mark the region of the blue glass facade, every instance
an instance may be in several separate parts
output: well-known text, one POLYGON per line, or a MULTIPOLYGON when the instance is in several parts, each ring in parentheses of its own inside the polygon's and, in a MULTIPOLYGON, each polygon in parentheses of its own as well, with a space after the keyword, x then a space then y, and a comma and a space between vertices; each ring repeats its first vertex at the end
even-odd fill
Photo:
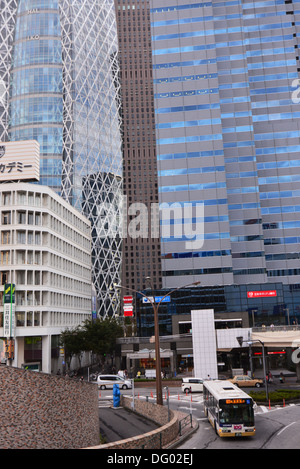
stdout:
POLYGON ((60 21, 57 1, 44 2, 40 0, 29 1, 25 0, 20 0, 17 13, 14 39, 13 64, 11 79, 11 89, 9 135, 10 140, 34 139, 39 141, 41 151, 40 182, 61 193, 63 134, 63 87, 62 78, 63 68, 60 21))
MULTIPOLYGON (((235 313, 248 312, 250 327, 258 327, 264 325, 290 325, 300 323, 300 285, 285 285, 281 283, 271 283, 266 286, 270 290, 276 291, 276 297, 247 298, 247 292, 253 291, 257 293, 265 289, 261 284, 243 285, 234 285, 190 288, 186 288, 173 293, 171 296, 171 302, 167 303, 161 303, 159 309, 159 313, 160 335, 172 335, 172 316, 176 314, 185 315, 189 319, 192 310, 210 309, 214 309, 215 313, 235 313)), ((137 321, 138 335, 141 337, 148 337, 153 335, 154 327, 153 310, 151 305, 142 303, 142 296, 137 294, 137 321)), ((157 290, 154 295, 161 297, 167 294, 169 290, 157 290)), ((148 290, 143 293, 150 295, 148 290)))
MULTIPOLYGON (((169 0, 162 6, 158 0, 151 0, 151 20, 153 47, 153 69, 155 93, 156 125, 160 202, 168 204, 204 203, 204 221, 203 246, 193 252, 186 248, 186 239, 173 236, 161 237, 164 287, 174 287, 200 280, 202 285, 220 285, 281 282, 285 284, 300 284, 299 241, 300 166, 297 157, 300 147, 300 106, 291 98, 300 69, 298 52, 300 17, 300 3, 296 1, 272 0, 264 2, 232 1, 186 2, 169 0)), ((181 226, 184 232, 184 216, 162 221, 162 227, 181 226)))
POLYGON ((120 203, 122 192, 122 155, 121 148, 119 84, 118 79, 116 20, 113 0, 90 1, 50 0, 0 0, 0 27, 3 44, 0 51, 1 67, 5 66, 5 73, 0 72, 0 92, 3 86, 7 95, 0 96, 0 140, 37 140, 40 145, 40 183, 49 186, 90 219, 92 226, 92 273, 98 301, 98 313, 103 316, 116 314, 119 306, 119 296, 113 285, 120 283, 121 254, 120 223, 120 203))

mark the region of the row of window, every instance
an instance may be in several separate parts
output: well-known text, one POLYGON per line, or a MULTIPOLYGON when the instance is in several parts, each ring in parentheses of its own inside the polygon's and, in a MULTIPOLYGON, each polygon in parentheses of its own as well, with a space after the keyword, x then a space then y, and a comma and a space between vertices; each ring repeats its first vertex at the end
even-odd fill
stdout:
MULTIPOLYGON (((210 157, 217 156, 224 156, 224 151, 222 150, 211 150, 209 151, 185 152, 181 153, 173 153, 161 154, 157 155, 157 159, 160 160, 166 160, 196 158, 210 157)), ((231 161, 234 162, 236 161, 231 161)))
POLYGON ((191 136, 177 137, 163 138, 157 139, 157 144, 159 145, 163 145, 185 143, 191 143, 207 141, 211 141, 222 140, 222 134, 221 134, 215 133, 217 134, 199 135, 191 136))
POLYGON ((63 103, 61 97, 31 97, 33 98, 18 99, 11 102, 11 125, 14 126, 32 123, 38 123, 49 122, 63 124, 63 103))
MULTIPOLYGON (((209 16, 197 17, 193 17, 181 18, 173 20, 157 21, 152 22, 151 25, 154 29, 156 27, 177 25, 184 24, 191 24, 199 22, 214 21, 214 22, 219 21, 224 21, 236 19, 241 19, 248 20, 260 18, 275 17, 286 16, 286 11, 278 11, 274 12, 270 11, 272 12, 266 13, 244 14, 244 13, 229 14, 220 16, 220 15, 209 16)), ((248 4, 242 4, 242 8, 246 8, 244 7, 248 4)), ((295 10, 295 14, 299 13, 299 10, 295 10)), ((241 4, 238 1, 237 4, 241 4)))
POLYGON ((49 10, 53 9, 58 10, 58 0, 30 0, 30 2, 27 1, 29 0, 20 0, 19 3, 18 12, 20 13, 27 12, 32 9, 45 9, 49 10))
POLYGON ((210 183, 194 184, 179 185, 165 186, 161 186, 158 191, 162 193, 165 192, 188 191, 191 190, 204 190, 222 188, 226 188, 226 182, 208 182, 210 183))
POLYGON ((217 274, 232 273, 232 268, 230 267, 224 267, 222 268, 208 268, 196 269, 178 270, 174 270, 166 271, 162 272, 163 276, 167 277, 174 276, 180 276, 201 275, 210 275, 217 274))
POLYGON ((228 250, 219 250, 217 251, 210 251, 190 252, 174 253, 170 253, 162 254, 161 258, 164 259, 173 259, 194 258, 211 257, 230 256, 232 251, 228 250))
POLYGON ((174 169, 164 170, 158 171, 158 176, 175 176, 179 175, 198 174, 212 173, 219 172, 224 172, 226 167, 222 166, 214 166, 216 167, 188 168, 174 169))
POLYGON ((18 40, 34 36, 53 36, 60 37, 61 33, 58 11, 56 13, 44 12, 39 11, 37 14, 33 14, 22 16, 17 19, 16 32, 16 40, 18 40))
POLYGON ((177 242, 182 241, 189 242, 193 241, 204 242, 204 240, 211 240, 230 239, 230 233, 228 232, 224 232, 208 233, 191 235, 189 236, 184 234, 184 233, 180 236, 178 236, 164 237, 164 231, 168 234, 169 234, 167 227, 165 230, 162 230, 162 236, 161 240, 163 243, 172 242, 177 242))
POLYGON ((62 68, 46 67, 43 68, 36 68, 24 69, 14 72, 12 83, 11 92, 12 96, 16 96, 22 94, 32 93, 51 92, 62 93, 62 68))
MULTIPOLYGON (((157 49, 153 51, 152 55, 154 56, 174 54, 181 54, 187 52, 193 52, 203 50, 215 50, 223 48, 242 46, 245 44, 245 40, 241 40, 239 41, 231 41, 220 43, 215 43, 203 45, 168 48, 164 49, 157 49)), ((273 56, 277 54, 286 54, 290 53, 294 55, 295 51, 293 47, 288 47, 284 48, 277 48, 260 51, 247 51, 246 54, 230 55, 231 60, 237 60, 237 58, 255 57, 259 56, 266 57, 269 55, 273 56)), ((249 71, 253 68, 249 67, 249 71)), ((257 68, 262 68, 260 67, 254 67, 257 68)), ((219 58, 218 56, 217 62, 219 58)))
POLYGON ((62 54, 61 39, 36 39, 34 40, 27 41, 16 44, 14 50, 14 68, 20 67, 28 65, 43 64, 62 64, 62 54))
POLYGON ((282 277, 289 276, 300 275, 300 269, 279 269, 275 270, 269 270, 267 273, 268 277, 269 277, 284 276, 282 277))
POLYGON ((166 98, 175 98, 187 96, 191 96, 207 94, 217 94, 219 90, 220 88, 221 90, 221 84, 219 88, 199 89, 197 90, 179 91, 170 92, 158 93, 153 96, 157 99, 166 98))

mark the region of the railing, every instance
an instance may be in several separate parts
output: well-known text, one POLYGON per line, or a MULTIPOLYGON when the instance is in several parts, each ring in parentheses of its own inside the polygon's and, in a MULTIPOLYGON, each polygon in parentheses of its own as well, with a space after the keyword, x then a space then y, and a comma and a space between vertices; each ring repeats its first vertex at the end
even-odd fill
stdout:
POLYGON ((259 327, 254 327, 252 328, 252 332, 271 332, 290 331, 300 331, 300 325, 296 324, 294 325, 279 325, 281 326, 275 325, 265 326, 263 325, 259 327))
POLYGON ((188 415, 179 421, 179 435, 182 436, 182 430, 186 427, 190 425, 191 429, 192 427, 192 414, 190 414, 188 415))

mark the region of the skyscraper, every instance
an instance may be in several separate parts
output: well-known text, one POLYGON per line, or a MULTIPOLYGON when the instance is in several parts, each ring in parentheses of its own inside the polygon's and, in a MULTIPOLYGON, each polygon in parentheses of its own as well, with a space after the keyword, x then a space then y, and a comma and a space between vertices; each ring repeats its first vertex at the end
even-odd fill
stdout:
POLYGON ((117 226, 120 222, 120 207, 122 192, 122 164, 119 101, 118 67, 117 56, 118 50, 114 4, 113 0, 18 0, 0 1, 0 38, 1 42, 0 57, 0 141, 36 139, 40 143, 41 155, 41 183, 52 188, 73 206, 89 218, 92 224, 92 258, 93 282, 96 289, 98 302, 98 313, 103 316, 115 314, 118 309, 118 294, 112 285, 120 283, 121 255, 121 237, 117 226))
MULTIPOLYGON (((124 237, 123 252, 122 284, 127 287, 139 290, 145 288, 145 277, 150 277, 154 288, 161 288, 161 267, 160 244, 159 236, 151 236, 151 228, 154 224, 155 213, 150 211, 158 201, 157 171, 155 126, 152 69, 152 58, 150 16, 150 0, 115 0, 118 29, 120 68, 120 78, 122 93, 122 118, 123 122, 124 194, 127 200, 127 209, 137 204, 143 204, 147 209, 148 214, 147 218, 148 228, 144 236, 133 237, 129 233, 124 237)), ((128 229, 132 218, 126 211, 125 215, 128 229)))
POLYGON ((163 219, 162 248, 163 283, 165 287, 179 286, 199 279, 202 285, 216 285, 279 282, 286 284, 300 283, 299 238, 300 214, 300 156, 300 108, 293 96, 300 69, 298 52, 300 9, 298 1, 271 0, 266 2, 234 0, 205 2, 176 0, 151 0, 152 44, 160 202, 170 206, 176 201, 180 206, 175 216, 163 219), (185 236, 186 225, 198 224, 198 239, 185 236), (186 217, 180 208, 184 203, 192 205, 193 211, 186 217))

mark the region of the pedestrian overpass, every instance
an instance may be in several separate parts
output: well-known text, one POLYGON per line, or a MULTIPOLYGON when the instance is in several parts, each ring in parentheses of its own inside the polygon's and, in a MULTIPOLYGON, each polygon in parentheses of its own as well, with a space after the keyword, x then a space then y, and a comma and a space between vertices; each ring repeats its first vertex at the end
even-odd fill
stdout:
POLYGON ((256 340, 258 343, 254 345, 259 346, 259 342, 264 344, 265 347, 289 347, 296 348, 300 347, 300 326, 296 325, 291 326, 271 326, 253 327, 251 331, 251 341, 255 342, 256 340))

